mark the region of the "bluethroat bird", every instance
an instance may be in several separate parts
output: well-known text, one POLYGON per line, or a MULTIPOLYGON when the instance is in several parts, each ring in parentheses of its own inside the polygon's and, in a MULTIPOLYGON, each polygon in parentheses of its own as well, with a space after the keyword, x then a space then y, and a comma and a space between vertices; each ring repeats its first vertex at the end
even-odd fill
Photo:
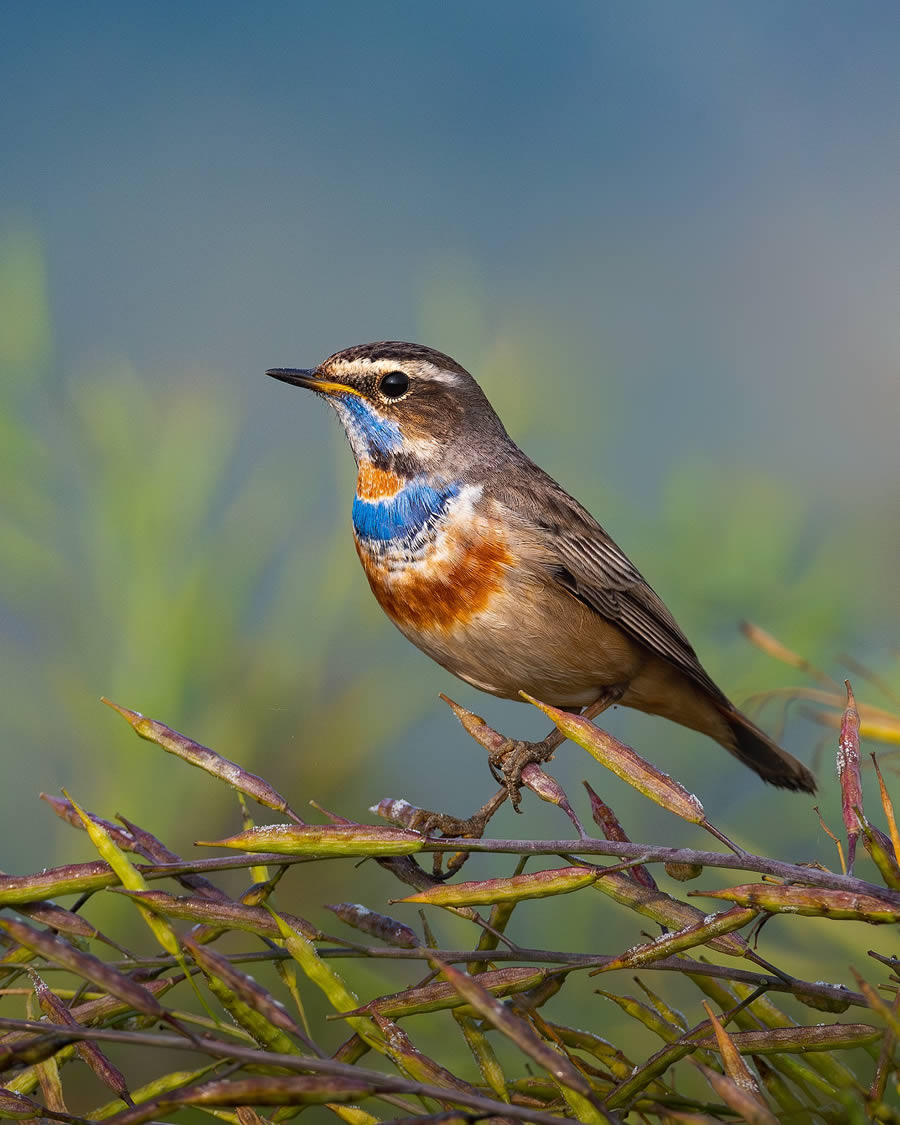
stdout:
MULTIPOLYGON (((521 689, 545 703, 594 717, 613 703, 661 716, 711 737, 770 785, 814 793, 814 775, 744 716, 714 683, 666 606, 597 521, 513 442, 476 380, 452 358, 427 347, 401 342, 378 342, 341 350, 311 370, 272 368, 267 375, 312 390, 332 404, 345 430, 359 469, 352 518, 356 550, 376 599, 400 632, 439 664, 474 687, 500 697, 518 700, 521 689)), ((498 762, 516 808, 521 771, 528 762, 547 760, 561 740, 555 733, 541 743, 517 743, 498 762)))

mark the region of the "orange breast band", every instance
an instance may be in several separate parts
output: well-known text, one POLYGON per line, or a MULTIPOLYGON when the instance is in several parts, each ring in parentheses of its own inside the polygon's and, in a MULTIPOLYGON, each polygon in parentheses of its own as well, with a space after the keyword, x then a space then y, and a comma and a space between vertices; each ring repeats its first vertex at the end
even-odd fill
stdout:
POLYGON ((370 462, 363 462, 359 467, 356 494, 361 500, 376 500, 388 498, 396 494, 403 486, 403 482, 397 475, 392 472, 378 468, 370 462))
POLYGON ((390 576, 369 552, 357 548, 373 593, 387 614, 400 626, 425 631, 450 631, 456 626, 465 624, 487 607, 493 596, 501 589, 504 571, 513 563, 513 559, 503 542, 482 538, 465 542, 443 566, 425 562, 401 575, 390 576))

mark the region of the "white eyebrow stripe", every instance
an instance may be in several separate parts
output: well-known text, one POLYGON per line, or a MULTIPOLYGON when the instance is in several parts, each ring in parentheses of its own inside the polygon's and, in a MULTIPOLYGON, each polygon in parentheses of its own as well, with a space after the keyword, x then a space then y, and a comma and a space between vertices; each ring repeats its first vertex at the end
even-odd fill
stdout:
POLYGON ((454 372, 433 366, 426 377, 431 381, 452 385, 457 385, 461 378, 454 372))
POLYGON ((365 358, 348 361, 342 360, 334 363, 328 370, 331 375, 337 378, 351 376, 355 374, 371 373, 377 376, 382 376, 392 371, 401 370, 409 374, 411 378, 451 385, 459 385, 462 376, 455 372, 426 361, 392 360, 388 358, 379 358, 375 360, 365 358))

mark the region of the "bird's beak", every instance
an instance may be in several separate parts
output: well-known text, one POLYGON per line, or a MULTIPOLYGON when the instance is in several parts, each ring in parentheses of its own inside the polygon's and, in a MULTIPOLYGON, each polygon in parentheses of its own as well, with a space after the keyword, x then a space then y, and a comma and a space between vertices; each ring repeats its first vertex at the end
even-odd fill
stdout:
POLYGON ((267 375, 290 384, 311 389, 318 392, 328 394, 351 394, 359 396, 360 392, 348 385, 330 380, 320 375, 316 369, 296 369, 276 368, 265 371, 267 375))

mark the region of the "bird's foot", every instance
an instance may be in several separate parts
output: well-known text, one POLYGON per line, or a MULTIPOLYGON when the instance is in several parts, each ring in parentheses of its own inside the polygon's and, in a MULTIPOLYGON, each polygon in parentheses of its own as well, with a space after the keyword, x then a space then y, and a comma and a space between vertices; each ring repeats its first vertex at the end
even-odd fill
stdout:
POLYGON ((409 826, 423 835, 431 835, 439 831, 445 838, 468 838, 477 839, 483 836, 486 825, 509 795, 505 787, 500 790, 474 814, 467 818, 458 818, 445 813, 429 812, 425 810, 419 810, 420 816, 409 826))
POLYGON ((531 742, 509 739, 489 755, 489 765, 496 780, 504 786, 515 811, 520 813, 522 778, 522 770, 531 763, 542 763, 551 759, 559 743, 559 739, 552 736, 539 742, 531 742))
MULTIPOLYGON (((408 826, 428 837, 438 831, 446 838, 473 839, 481 838, 490 819, 508 797, 508 792, 505 785, 480 809, 470 817, 463 819, 444 813, 429 812, 425 810, 418 810, 418 817, 408 826)), ((440 881, 446 880, 459 871, 469 857, 469 851, 462 850, 447 856, 447 869, 443 870, 444 853, 436 852, 434 857, 432 877, 440 881)))

